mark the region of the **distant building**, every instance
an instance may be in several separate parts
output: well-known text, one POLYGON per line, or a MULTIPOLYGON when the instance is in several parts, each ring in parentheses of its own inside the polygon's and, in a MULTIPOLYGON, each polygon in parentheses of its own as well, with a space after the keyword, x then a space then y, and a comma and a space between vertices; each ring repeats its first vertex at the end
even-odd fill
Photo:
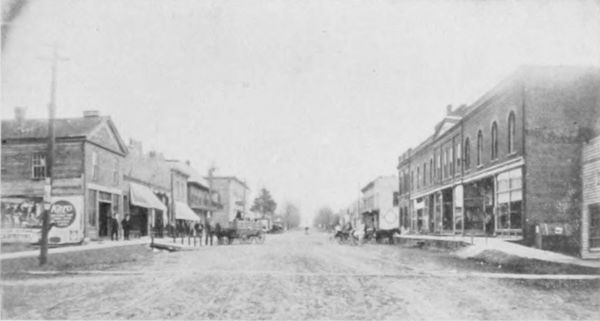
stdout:
POLYGON ((187 183, 187 203, 189 206, 199 218, 202 223, 214 212, 220 209, 221 205, 216 200, 217 191, 212 191, 212 197, 211 194, 209 182, 192 167, 189 161, 185 162, 179 161, 170 161, 171 167, 178 170, 180 172, 184 173, 188 176, 187 183))
POLYGON ((584 258, 600 258, 600 135, 584 143, 582 163, 582 184, 583 190, 582 223, 581 256, 584 258))
POLYGON ((398 178, 394 175, 389 176, 382 176, 375 179, 361 189, 362 195, 362 205, 360 209, 361 217, 363 222, 368 228, 373 227, 377 229, 389 229, 399 227, 399 219, 397 198, 398 196, 398 178))
MULTIPOLYGON (((52 202, 61 205, 62 209, 68 209, 63 214, 60 224, 51 230, 49 243, 62 243, 79 242, 85 237, 95 239, 110 236, 109 218, 114 213, 122 217, 123 210, 122 191, 122 167, 124 158, 128 151, 110 117, 102 116, 96 111, 86 111, 84 117, 56 119, 55 124, 56 139, 53 172, 52 191, 52 202)), ((48 130, 48 121, 44 119, 25 119, 25 110, 17 107, 15 120, 2 120, 1 136, 2 140, 2 169, 1 173, 2 199, 2 226, 20 228, 35 227, 39 229, 46 173, 48 130)))
POLYGON ((214 224, 219 223, 223 226, 227 226, 228 223, 232 221, 237 217, 245 217, 247 213, 247 198, 249 193, 249 189, 245 182, 233 176, 216 176, 211 177, 206 177, 209 181, 212 190, 217 191, 219 196, 219 202, 222 207, 214 212, 212 219, 214 224))
MULTIPOLYGON (((588 152, 584 152, 584 143, 597 126, 600 115, 600 73, 598 69, 567 67, 529 67, 520 70, 496 86, 471 105, 452 110, 449 106, 446 117, 435 127, 434 134, 416 147, 400 155, 398 167, 400 191, 399 203, 402 225, 414 233, 482 235, 486 234, 519 239, 524 238, 527 244, 532 244, 539 233, 557 234, 565 239, 556 250, 571 251, 581 247, 582 194, 588 195, 587 202, 598 202, 593 193, 582 192, 582 152, 588 157, 587 167, 593 167, 594 141, 587 146, 588 152)), ((585 203, 589 206, 583 213, 587 239, 596 242, 595 205, 585 203)))
POLYGON ((133 235, 138 234, 142 236, 149 235, 149 231, 154 230, 156 237, 164 234, 165 227, 172 215, 173 198, 171 188, 171 169, 163 155, 155 152, 144 153, 141 142, 130 140, 129 147, 129 153, 126 158, 123 173, 124 213, 130 215, 133 235))

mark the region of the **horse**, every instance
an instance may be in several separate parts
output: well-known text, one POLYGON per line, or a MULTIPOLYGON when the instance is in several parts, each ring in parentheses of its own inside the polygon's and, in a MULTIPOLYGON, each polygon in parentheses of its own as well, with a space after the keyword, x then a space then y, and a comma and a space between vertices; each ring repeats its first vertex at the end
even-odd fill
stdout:
POLYGON ((388 229, 376 230, 375 233, 375 239, 377 243, 379 243, 383 240, 387 239, 389 244, 393 244, 394 243, 393 236, 396 234, 401 234, 401 232, 399 228, 391 228, 393 229, 388 229))
POLYGON ((215 229, 213 233, 217 238, 217 244, 223 244, 222 240, 225 236, 227 239, 227 244, 231 244, 233 240, 236 236, 236 229, 232 228, 222 228, 218 222, 215 227, 215 229))

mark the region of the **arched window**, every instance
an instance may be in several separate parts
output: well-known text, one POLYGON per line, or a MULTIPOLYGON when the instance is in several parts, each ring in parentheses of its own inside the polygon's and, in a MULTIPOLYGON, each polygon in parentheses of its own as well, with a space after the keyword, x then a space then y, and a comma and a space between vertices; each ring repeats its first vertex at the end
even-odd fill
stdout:
POLYGON ((466 138, 464 145, 464 159, 465 169, 469 169, 470 167, 470 142, 469 138, 466 138))
POLYGON ((511 111, 509 115, 508 122, 508 152, 509 154, 515 152, 514 147, 515 127, 515 116, 514 112, 511 111))
POLYGON ((498 146, 497 123, 493 121, 491 131, 491 159, 493 160, 497 158, 498 156, 498 146))
POLYGON ((483 149, 483 135, 481 130, 479 130, 477 137, 477 165, 481 165, 482 161, 483 149))

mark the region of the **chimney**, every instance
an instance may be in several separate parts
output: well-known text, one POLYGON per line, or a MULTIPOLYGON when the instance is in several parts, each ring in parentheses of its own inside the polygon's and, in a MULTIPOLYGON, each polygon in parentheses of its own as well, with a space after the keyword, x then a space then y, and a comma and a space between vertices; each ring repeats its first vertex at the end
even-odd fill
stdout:
POLYGON ((138 141, 130 138, 128 148, 130 152, 139 157, 143 155, 143 150, 141 141, 138 141))
POLYGON ((26 112, 26 107, 15 107, 14 110, 15 118, 19 123, 24 121, 25 120, 26 112))
POLYGON ((186 160, 186 164, 187 166, 191 166, 191 164, 189 160, 186 160))
POLYGON ((83 117, 86 118, 92 118, 99 117, 100 115, 99 111, 97 110, 87 110, 83 112, 83 117))
POLYGON ((452 105, 450 104, 448 105, 447 105, 446 109, 447 115, 450 115, 452 112, 452 105))

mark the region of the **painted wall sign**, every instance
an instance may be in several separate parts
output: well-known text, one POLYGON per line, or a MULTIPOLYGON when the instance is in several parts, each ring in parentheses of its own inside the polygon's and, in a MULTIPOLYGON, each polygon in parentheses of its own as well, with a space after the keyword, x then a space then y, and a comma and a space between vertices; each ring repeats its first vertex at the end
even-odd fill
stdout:
POLYGON ((56 224, 55 226, 59 228, 64 228, 70 226, 75 220, 76 214, 76 210, 74 205, 69 202, 65 200, 60 200, 52 204, 50 212, 51 222, 56 224))

